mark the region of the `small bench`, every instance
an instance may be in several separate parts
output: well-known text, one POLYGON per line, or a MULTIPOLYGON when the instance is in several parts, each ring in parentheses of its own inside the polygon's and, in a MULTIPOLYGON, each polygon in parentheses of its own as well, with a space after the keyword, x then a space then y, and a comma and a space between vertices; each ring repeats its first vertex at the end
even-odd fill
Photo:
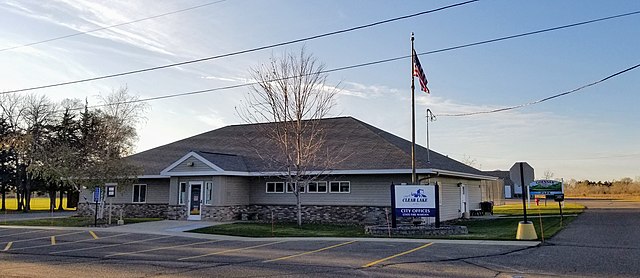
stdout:
POLYGON ((484 211, 481 209, 474 209, 470 210, 470 215, 473 216, 482 216, 484 215, 484 211))

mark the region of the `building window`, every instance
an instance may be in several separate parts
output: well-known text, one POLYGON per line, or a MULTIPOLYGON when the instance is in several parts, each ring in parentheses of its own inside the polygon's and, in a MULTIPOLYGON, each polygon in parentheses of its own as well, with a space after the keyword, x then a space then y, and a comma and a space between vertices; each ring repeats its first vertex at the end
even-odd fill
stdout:
POLYGON ((319 181, 315 182, 308 182, 307 186, 308 188, 308 192, 311 193, 326 193, 327 191, 327 182, 325 181, 319 181))
POLYGON ((184 205, 186 201, 186 197, 187 183, 185 182, 181 182, 180 185, 179 189, 178 204, 180 205, 184 205))
POLYGON ((146 201, 146 187, 148 187, 144 184, 137 184, 133 185, 133 203, 145 203, 146 201))
POLYGON ((330 192, 333 193, 350 193, 350 182, 348 181, 331 181, 330 184, 330 192))
POLYGON ((288 193, 293 193, 294 191, 294 185, 298 185, 299 192, 301 193, 305 193, 305 187, 304 183, 289 183, 288 181, 286 191, 288 193))
POLYGON ((204 204, 206 205, 210 205, 211 203, 212 195, 213 183, 211 182, 205 182, 204 193, 204 204))
POLYGON ((266 185, 266 192, 269 193, 284 193, 285 191, 285 183, 283 182, 267 182, 266 185))

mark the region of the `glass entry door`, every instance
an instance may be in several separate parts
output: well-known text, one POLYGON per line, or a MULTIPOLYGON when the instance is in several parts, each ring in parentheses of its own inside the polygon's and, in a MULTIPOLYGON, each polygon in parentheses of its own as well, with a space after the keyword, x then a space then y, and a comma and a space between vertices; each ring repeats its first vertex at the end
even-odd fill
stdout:
POLYGON ((202 192, 202 182, 190 182, 189 199, 189 209, 188 220, 201 220, 201 214, 202 192))

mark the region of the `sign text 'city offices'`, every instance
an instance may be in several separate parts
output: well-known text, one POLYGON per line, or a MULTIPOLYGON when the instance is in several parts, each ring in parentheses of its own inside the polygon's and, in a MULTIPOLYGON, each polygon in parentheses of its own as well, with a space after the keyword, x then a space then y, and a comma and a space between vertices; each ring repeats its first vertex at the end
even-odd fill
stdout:
POLYGON ((436 190, 434 185, 394 185, 395 195, 395 213, 397 217, 435 217, 437 212, 436 199, 436 190))

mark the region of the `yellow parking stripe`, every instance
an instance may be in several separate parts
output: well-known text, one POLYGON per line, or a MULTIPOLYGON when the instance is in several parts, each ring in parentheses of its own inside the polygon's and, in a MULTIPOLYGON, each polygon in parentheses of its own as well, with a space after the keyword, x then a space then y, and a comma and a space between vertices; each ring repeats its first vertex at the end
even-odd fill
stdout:
MULTIPOLYGON (((56 243, 56 246, 66 245, 71 244, 96 240, 92 238, 89 239, 86 239, 74 241, 58 243, 56 243)), ((40 245, 36 246, 32 246, 19 248, 12 249, 15 250, 21 250, 28 249, 41 248, 48 247, 51 245, 40 245)), ((120 234, 102 237, 101 239, 104 239, 129 235, 129 233, 124 233, 126 234, 120 234)))
POLYGON ((241 248, 225 250, 212 253, 188 257, 180 258, 178 259, 179 261, 193 259, 198 258, 215 255, 233 252, 251 249, 257 248, 261 247, 275 244, 285 242, 283 241, 276 241, 278 242, 274 242, 252 246, 241 248))
POLYGON ((10 249, 13 243, 14 242, 8 242, 4 249, 2 250, 5 251, 6 251, 10 249))
POLYGON ((55 236, 51 236, 51 245, 56 245, 56 243, 55 236))
POLYGON ((89 231, 89 232, 92 236, 94 239, 99 239, 99 238, 93 231, 89 231))
POLYGON ((284 260, 297 257, 315 253, 319 252, 338 247, 350 244, 356 242, 356 240, 352 240, 354 241, 345 242, 322 248, 315 250, 300 253, 288 256, 272 259, 263 261, 263 263, 284 260))
POLYGON ((105 245, 101 246, 88 247, 86 248, 74 249, 58 251, 49 253, 50 254, 57 254, 71 252, 81 251, 97 249, 105 248, 124 245, 143 242, 171 237, 173 236, 164 236, 160 237, 146 239, 133 241, 121 243, 105 245))
POLYGON ((433 244, 433 242, 431 242, 416 248, 391 256, 381 259, 371 262, 362 266, 364 268, 370 267, 377 264, 394 258, 408 254, 427 247, 433 244))
MULTIPOLYGON (((15 240, 12 242, 23 242, 35 240, 44 239, 48 239, 51 237, 49 236, 42 236, 44 237, 30 238, 32 239, 15 240)), ((58 237, 67 235, 71 235, 81 233, 84 231, 80 231, 78 232, 74 232, 61 234, 57 235, 58 237)))
POLYGON ((204 244, 218 242, 222 240, 213 240, 211 241, 199 242, 195 243, 180 245, 161 247, 151 249, 135 251, 130 252, 116 253, 104 256, 107 257, 120 256, 148 252, 160 250, 171 249, 175 248, 191 246, 204 244))

